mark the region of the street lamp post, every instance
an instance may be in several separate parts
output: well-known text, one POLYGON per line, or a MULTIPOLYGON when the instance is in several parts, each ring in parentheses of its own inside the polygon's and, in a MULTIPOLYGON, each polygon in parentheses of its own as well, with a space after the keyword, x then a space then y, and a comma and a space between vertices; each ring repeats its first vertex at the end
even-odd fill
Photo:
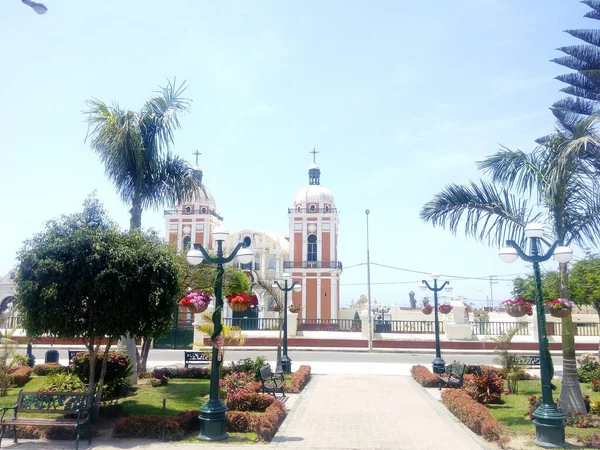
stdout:
POLYGON ((282 371, 286 374, 291 373, 292 361, 288 354, 287 329, 288 299, 288 293, 292 290, 299 293, 302 289, 302 286, 296 281, 293 282, 291 286, 288 287, 288 282, 291 278, 291 274, 285 273, 281 276, 284 282, 283 288, 278 281, 273 281, 272 287, 276 287, 284 292, 283 327, 283 355, 281 361, 282 371))
POLYGON ((368 352, 372 351, 373 341, 373 327, 372 312, 371 293, 370 270, 370 261, 369 238, 369 220, 370 209, 365 210, 366 217, 367 235, 366 234, 367 242, 367 278, 368 300, 368 320, 369 324, 368 335, 368 352))
POLYGON ((436 356, 432 363, 432 373, 441 374, 445 372, 445 362, 441 357, 438 315, 438 292, 445 290, 448 292, 452 291, 452 288, 446 280, 442 285, 438 287, 438 279, 441 275, 438 273, 434 273, 431 275, 434 281, 433 287, 425 280, 418 286, 420 290, 424 291, 428 289, 434 292, 434 317, 436 356))
POLYGON ((562 447, 566 446, 565 439, 565 415, 557 409, 553 402, 550 376, 549 371, 549 363, 546 359, 547 355, 546 349, 548 344, 544 306, 542 298, 542 291, 540 269, 539 263, 549 260, 553 256, 558 263, 568 263, 572 257, 572 250, 562 245, 561 241, 556 241, 544 255, 539 255, 539 241, 544 235, 543 227, 536 223, 530 223, 525 226, 525 236, 530 239, 531 255, 527 255, 514 240, 507 240, 507 247, 500 249, 499 256, 505 263, 512 263, 520 257, 525 261, 533 263, 535 286, 535 297, 538 333, 542 397, 542 403, 532 415, 533 422, 536 426, 536 436, 535 443, 543 447, 550 448, 562 447))
MULTIPOLYGON (((253 255, 245 242, 239 243, 227 258, 223 254, 223 241, 230 235, 224 227, 216 227, 212 233, 213 238, 217 244, 217 256, 212 258, 200 244, 194 244, 194 248, 187 253, 187 262, 194 266, 200 264, 204 259, 209 263, 217 265, 217 273, 214 284, 215 302, 215 308, 212 316, 213 332, 210 339, 214 342, 221 334, 223 328, 221 318, 223 308, 222 287, 224 270, 223 265, 232 261, 236 255, 240 264, 246 264, 252 261, 253 255)), ((203 404, 200 410, 200 433, 198 437, 200 440, 215 441, 227 439, 226 426, 226 415, 227 407, 219 398, 219 367, 221 363, 219 356, 219 349, 213 344, 211 364, 210 392, 209 401, 203 404)))

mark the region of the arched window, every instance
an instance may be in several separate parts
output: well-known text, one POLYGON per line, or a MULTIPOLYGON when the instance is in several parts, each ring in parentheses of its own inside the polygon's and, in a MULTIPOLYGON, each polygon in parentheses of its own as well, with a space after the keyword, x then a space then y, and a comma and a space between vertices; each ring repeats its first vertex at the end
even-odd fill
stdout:
POLYGON ((273 270, 275 269, 275 260, 274 258, 270 258, 268 262, 268 269, 273 270))
POLYGON ((310 262, 314 262, 318 260, 317 257, 317 239, 316 235, 312 234, 308 236, 307 243, 308 241, 307 248, 307 261, 310 262))
POLYGON ((189 236, 185 236, 183 239, 183 249, 186 253, 191 247, 191 237, 189 236))

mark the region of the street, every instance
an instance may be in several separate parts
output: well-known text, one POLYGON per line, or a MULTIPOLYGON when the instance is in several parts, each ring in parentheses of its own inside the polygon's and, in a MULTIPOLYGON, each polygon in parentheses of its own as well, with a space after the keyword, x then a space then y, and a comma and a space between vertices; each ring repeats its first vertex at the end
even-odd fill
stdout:
MULTIPOLYGON (((434 352, 420 353, 381 352, 353 351, 316 351, 296 350, 292 349, 288 353, 292 361, 293 370, 304 364, 311 366, 313 373, 322 374, 341 374, 348 373, 409 375, 411 366, 419 364, 429 367, 434 357, 434 352)), ((183 350, 151 350, 148 362, 148 367, 177 366, 183 367, 183 350)), ((442 357, 447 364, 456 360, 468 364, 477 364, 494 365, 494 354, 455 353, 442 353, 442 357)), ((231 361, 262 356, 274 366, 276 359, 276 351, 270 350, 250 350, 228 349, 225 354, 225 360, 226 364, 231 361)), ((64 365, 68 364, 67 349, 55 347, 40 347, 33 350, 34 355, 38 364, 44 362, 46 351, 54 349, 59 351, 59 362, 64 365)), ((557 376, 561 376, 562 356, 554 354, 553 359, 557 376)), ((25 353, 24 347, 21 351, 25 353)))

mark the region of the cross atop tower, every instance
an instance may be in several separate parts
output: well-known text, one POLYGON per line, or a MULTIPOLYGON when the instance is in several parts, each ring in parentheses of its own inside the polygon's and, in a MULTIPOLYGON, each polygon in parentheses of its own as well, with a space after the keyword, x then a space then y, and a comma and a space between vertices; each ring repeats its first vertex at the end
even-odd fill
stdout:
POLYGON ((313 154, 313 163, 317 164, 316 163, 316 154, 321 152, 315 150, 317 149, 313 148, 313 150, 310 152, 309 153, 313 154))
POLYGON ((196 166, 198 166, 198 157, 203 154, 201 153, 197 150, 195 151, 197 152, 191 153, 196 156, 195 160, 196 159, 195 163, 196 161, 196 166))

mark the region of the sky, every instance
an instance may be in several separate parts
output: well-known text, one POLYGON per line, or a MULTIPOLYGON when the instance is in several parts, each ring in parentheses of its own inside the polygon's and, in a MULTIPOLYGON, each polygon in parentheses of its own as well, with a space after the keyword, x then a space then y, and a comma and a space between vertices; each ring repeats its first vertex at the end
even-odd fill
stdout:
MULTIPOLYGON (((186 82, 193 109, 182 118, 172 151, 194 163, 193 151, 199 150, 205 184, 214 196, 226 227, 233 231, 247 228, 285 234, 288 227, 287 210, 298 190, 307 184, 312 149, 316 147, 322 185, 332 190, 340 216, 338 255, 345 268, 341 280, 342 305, 367 294, 367 228, 365 210, 369 209, 369 242, 372 300, 385 304, 405 306, 417 283, 437 271, 456 288, 454 292, 480 307, 509 298, 514 276, 531 273, 531 267, 520 261, 508 266, 497 258, 497 249, 420 221, 419 210, 449 183, 464 183, 481 178, 475 163, 503 147, 533 151, 536 138, 551 133, 555 124, 549 106, 564 96, 555 77, 568 70, 549 61, 561 55, 556 48, 580 42, 562 30, 599 27, 597 22, 582 18, 589 8, 575 0, 471 0, 415 2, 405 1, 220 1, 106 0, 100 1, 44 0, 49 12, 41 16, 17 0, 4 0, 0 6, 1 89, 0 128, 0 188, 4 205, 0 212, 0 277, 16 265, 16 251, 51 218, 80 211, 85 198, 94 191, 112 217, 126 230, 129 224, 128 208, 105 177, 103 166, 86 141, 85 102, 93 97, 137 111, 168 79, 186 82)), ((142 226, 165 232, 162 210, 144 210, 142 226)))

